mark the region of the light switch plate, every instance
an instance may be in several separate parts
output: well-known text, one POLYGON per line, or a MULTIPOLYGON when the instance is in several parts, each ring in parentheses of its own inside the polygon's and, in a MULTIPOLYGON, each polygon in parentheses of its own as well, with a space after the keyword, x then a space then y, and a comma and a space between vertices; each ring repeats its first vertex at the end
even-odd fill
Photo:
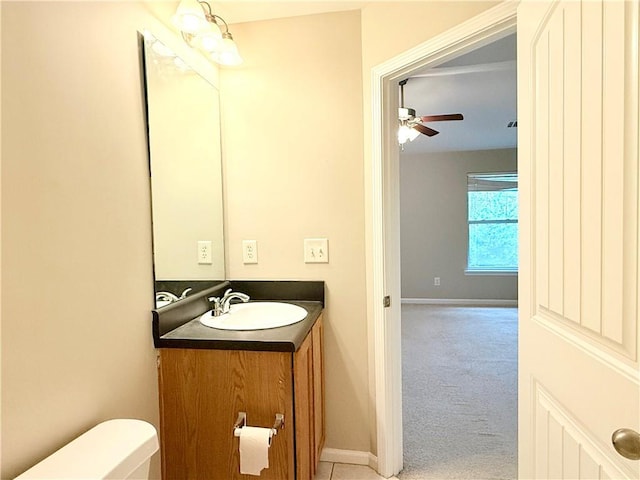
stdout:
POLYGON ((304 239, 304 259, 305 263, 329 263, 328 240, 325 238, 313 238, 311 239, 304 239))

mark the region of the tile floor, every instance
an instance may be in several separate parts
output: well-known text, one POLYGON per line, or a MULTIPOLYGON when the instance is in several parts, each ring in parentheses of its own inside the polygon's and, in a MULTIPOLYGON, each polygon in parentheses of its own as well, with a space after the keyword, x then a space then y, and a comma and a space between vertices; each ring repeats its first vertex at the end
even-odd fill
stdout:
MULTIPOLYGON (((318 470, 313 480, 382 480, 385 478, 380 476, 372 469, 367 466, 324 462, 319 462, 318 470)), ((392 477, 390 480, 396 479, 396 477, 392 477)))

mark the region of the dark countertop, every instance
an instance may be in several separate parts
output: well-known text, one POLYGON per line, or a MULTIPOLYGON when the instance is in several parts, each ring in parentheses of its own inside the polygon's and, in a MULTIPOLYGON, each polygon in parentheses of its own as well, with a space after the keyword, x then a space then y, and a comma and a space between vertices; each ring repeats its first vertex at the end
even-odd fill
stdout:
POLYGON ((153 310, 153 335, 155 348, 176 348, 238 350, 296 352, 324 309, 324 282, 294 281, 226 281, 217 286, 207 289, 161 309, 153 310), (305 308, 308 313, 307 317, 298 323, 281 327, 261 330, 239 331, 225 330, 208 327, 199 322, 200 316, 211 309, 208 296, 220 296, 229 287, 236 291, 250 294, 252 301, 276 301, 294 304, 305 308))
POLYGON ((322 312, 322 304, 318 302, 289 301, 289 303, 304 307, 308 312, 307 318, 294 324, 282 327, 259 330, 241 331, 223 330, 205 326, 200 322, 199 317, 192 320, 159 338, 165 347, 183 348, 268 351, 296 352, 322 312))

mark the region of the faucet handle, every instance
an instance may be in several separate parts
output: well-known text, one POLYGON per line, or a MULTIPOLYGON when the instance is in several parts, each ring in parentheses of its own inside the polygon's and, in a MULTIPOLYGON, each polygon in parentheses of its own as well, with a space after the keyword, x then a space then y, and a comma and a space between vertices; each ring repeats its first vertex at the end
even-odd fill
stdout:
POLYGON ((219 316, 223 313, 222 312, 223 299, 219 297, 208 297, 209 303, 210 301, 213 305, 212 312, 212 316, 219 316))
POLYGON ((232 289, 228 289, 224 294, 222 298, 218 297, 208 297, 209 301, 213 303, 212 316, 220 316, 224 314, 229 313, 231 300, 235 299, 239 299, 243 302, 248 302, 250 298, 248 295, 238 292, 232 292, 232 289))

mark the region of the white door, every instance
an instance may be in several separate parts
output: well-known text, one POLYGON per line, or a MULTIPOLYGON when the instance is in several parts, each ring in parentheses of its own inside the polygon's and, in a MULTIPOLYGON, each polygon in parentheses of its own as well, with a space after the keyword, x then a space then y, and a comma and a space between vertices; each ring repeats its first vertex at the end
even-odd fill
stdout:
POLYGON ((638 1, 523 1, 518 8, 518 93, 521 256, 520 281, 519 476, 525 479, 577 478, 592 479, 605 478, 640 479, 640 462, 624 458, 612 447, 611 436, 621 426, 640 432, 639 332, 638 327, 639 296, 638 211, 639 10, 638 1))

